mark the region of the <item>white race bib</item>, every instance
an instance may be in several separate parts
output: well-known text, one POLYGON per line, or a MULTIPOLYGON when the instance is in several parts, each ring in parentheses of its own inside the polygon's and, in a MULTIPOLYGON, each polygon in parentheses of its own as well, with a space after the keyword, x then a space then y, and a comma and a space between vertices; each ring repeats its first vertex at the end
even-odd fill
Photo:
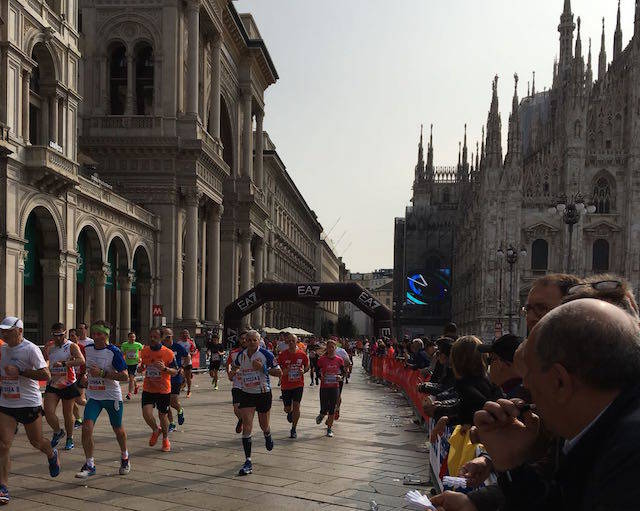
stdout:
POLYGON ((288 371, 288 379, 291 380, 296 380, 300 379, 301 375, 300 368, 297 366, 291 366, 288 371))
POLYGON ((161 375, 160 370, 155 366, 150 365, 152 366, 147 366, 146 371, 146 377, 150 378, 151 379, 159 379, 161 375))
POLYGON ((20 392, 19 377, 6 377, 2 377, 2 394, 5 399, 20 399, 20 392))
POLYGON ((254 388, 260 386, 260 375, 255 371, 244 371, 243 374, 243 384, 245 388, 254 388))
POLYGON ((105 382, 103 378, 97 377, 88 376, 88 388, 89 390, 98 391, 105 391, 106 387, 105 382))
POLYGON ((136 360, 138 352, 135 350, 131 350, 126 352, 126 358, 129 360, 136 360))
POLYGON ((337 383, 338 381, 337 375, 335 374, 328 374, 326 375, 325 376, 325 383, 337 383))

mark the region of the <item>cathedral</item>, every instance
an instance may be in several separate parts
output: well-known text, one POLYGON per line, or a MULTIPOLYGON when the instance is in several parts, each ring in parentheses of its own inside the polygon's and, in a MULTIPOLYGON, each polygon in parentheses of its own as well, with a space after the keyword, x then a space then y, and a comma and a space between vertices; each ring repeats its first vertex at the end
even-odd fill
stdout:
POLYGON ((567 272, 584 275, 609 271, 627 278, 637 292, 640 279, 640 224, 634 220, 640 218, 640 3, 636 1, 635 32, 628 45, 623 49, 619 5, 612 60, 606 56, 604 22, 596 75, 590 44, 585 57, 580 30, 580 18, 574 19, 570 0, 565 0, 559 26, 559 59, 554 63, 552 88, 537 92, 534 82, 525 99, 519 100, 517 74, 509 119, 505 154, 502 141, 502 121, 497 90, 498 76, 493 80, 491 104, 481 142, 469 151, 466 128, 456 167, 434 167, 433 134, 429 138, 425 163, 421 133, 411 202, 404 217, 395 220, 394 275, 394 318, 402 334, 439 334, 444 323, 454 320, 460 333, 475 333, 487 341, 508 331, 524 333, 523 307, 533 280, 548 273, 567 272))

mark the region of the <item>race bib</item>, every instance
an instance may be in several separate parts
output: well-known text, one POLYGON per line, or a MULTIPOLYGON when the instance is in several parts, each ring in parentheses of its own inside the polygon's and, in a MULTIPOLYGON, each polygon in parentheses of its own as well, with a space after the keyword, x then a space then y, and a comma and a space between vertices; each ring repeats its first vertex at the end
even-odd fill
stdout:
POLYGON ((104 379, 99 377, 95 377, 89 376, 88 379, 88 388, 89 390, 98 391, 102 391, 106 390, 106 387, 104 379))
POLYGON ((138 355, 137 356, 138 352, 135 350, 131 350, 126 352, 126 358, 129 360, 136 360, 138 355))
POLYGON ((245 388, 254 388, 260 386, 260 378, 259 374, 255 371, 245 371, 243 374, 243 384, 245 388))
POLYGON ((220 359, 220 355, 216 353, 215 353, 211 355, 211 360, 214 361, 219 361, 220 359))
POLYGON ((20 399, 20 392, 19 377, 8 377, 4 376, 6 377, 2 377, 2 394, 5 399, 20 399))
POLYGON ((325 383, 337 383, 338 381, 338 376, 335 374, 328 374, 326 375, 325 376, 325 383))
POLYGON ((159 379, 161 375, 161 373, 159 369, 155 366, 147 366, 146 371, 146 377, 150 378, 151 379, 159 379))
POLYGON ((301 375, 300 368, 297 366, 291 366, 288 371, 288 379, 291 380, 296 380, 300 379, 301 375))

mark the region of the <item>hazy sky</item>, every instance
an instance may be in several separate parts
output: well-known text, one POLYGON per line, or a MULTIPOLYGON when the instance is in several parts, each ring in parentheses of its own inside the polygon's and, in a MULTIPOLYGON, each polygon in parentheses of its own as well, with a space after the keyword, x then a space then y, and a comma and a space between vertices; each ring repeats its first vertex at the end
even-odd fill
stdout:
MULTIPOLYGON (((393 267, 393 217, 402 216, 410 198, 420 125, 434 124, 434 162, 436 166, 457 164, 458 141, 462 140, 464 123, 468 123, 469 141, 473 151, 487 117, 493 76, 499 74, 499 95, 503 129, 503 148, 506 152, 506 131, 512 102, 515 71, 520 75, 519 97, 525 96, 532 71, 536 70, 536 90, 551 86, 554 56, 559 52, 557 25, 565 0, 237 0, 237 11, 252 13, 278 70, 280 80, 267 90, 264 125, 295 182, 327 231, 340 218, 330 237, 338 243, 336 253, 343 256, 351 272, 393 267)), ((596 76, 603 15, 606 19, 606 55, 611 59, 618 0, 571 0, 574 16, 582 18, 582 40, 585 62, 591 36, 593 43, 594 76, 596 76)), ((633 34, 634 0, 622 0, 623 46, 633 34)))

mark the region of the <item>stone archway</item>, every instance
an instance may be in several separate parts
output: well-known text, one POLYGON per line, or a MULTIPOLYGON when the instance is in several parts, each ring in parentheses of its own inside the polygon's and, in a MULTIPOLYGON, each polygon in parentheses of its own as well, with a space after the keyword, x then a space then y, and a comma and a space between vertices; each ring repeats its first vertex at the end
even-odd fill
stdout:
POLYGON ((98 319, 103 315, 104 299, 98 296, 98 290, 103 291, 99 281, 99 275, 103 270, 104 264, 102 247, 98 233, 93 226, 88 225, 83 227, 78 237, 76 250, 78 254, 78 264, 76 274, 76 324, 83 323, 89 325, 93 319, 98 319))
POLYGON ((151 277, 152 279, 149 253, 144 246, 138 246, 134 253, 131 289, 131 322, 130 320, 131 331, 135 331, 139 339, 144 339, 148 332, 151 325, 151 277))
POLYGON ((123 340, 130 329, 131 311, 130 301, 131 297, 131 273, 129 269, 129 260, 125 244, 121 237, 116 236, 111 240, 107 253, 107 266, 105 285, 105 319, 111 326, 111 340, 116 343, 123 340))
POLYGON ((61 302, 64 274, 61 270, 62 262, 60 257, 59 232, 52 214, 44 206, 37 206, 32 210, 27 218, 24 237, 27 241, 25 248, 27 254, 25 262, 23 282, 24 286, 24 301, 23 308, 24 334, 26 338, 39 345, 46 343, 49 338, 50 327, 56 322, 63 321, 61 302))

